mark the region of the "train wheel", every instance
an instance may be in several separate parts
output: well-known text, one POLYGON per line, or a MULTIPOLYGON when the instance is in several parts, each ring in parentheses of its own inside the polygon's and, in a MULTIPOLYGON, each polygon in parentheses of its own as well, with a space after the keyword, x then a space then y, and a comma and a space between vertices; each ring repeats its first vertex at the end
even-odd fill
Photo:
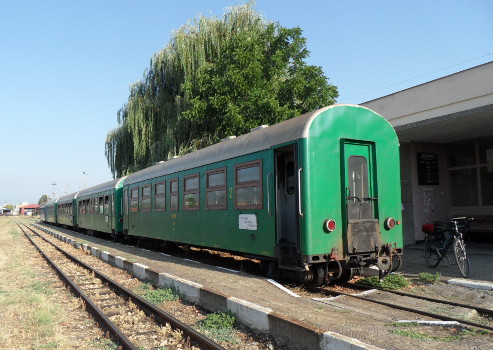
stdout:
POLYGON ((344 268, 341 273, 339 278, 331 280, 331 283, 338 284, 342 284, 347 282, 353 278, 354 277, 353 270, 349 268, 344 268))
POLYGON ((327 266, 326 264, 316 264, 316 265, 312 267, 314 274, 313 280, 310 282, 315 286, 322 286, 326 284, 328 275, 327 266))
POLYGON ((391 272, 394 272, 398 270, 402 265, 402 258, 398 255, 393 255, 392 258, 392 267, 391 272))

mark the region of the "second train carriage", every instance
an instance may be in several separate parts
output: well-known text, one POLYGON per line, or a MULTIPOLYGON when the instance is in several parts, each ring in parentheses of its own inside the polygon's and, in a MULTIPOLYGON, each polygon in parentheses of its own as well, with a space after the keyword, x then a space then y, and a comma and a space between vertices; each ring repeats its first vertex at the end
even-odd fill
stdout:
POLYGON ((77 209, 76 200, 78 192, 68 194, 58 198, 56 202, 57 204, 57 224, 64 226, 77 227, 77 209))
POLYGON ((55 224, 57 224, 57 200, 55 199, 47 202, 44 206, 44 214, 45 222, 55 224))
POLYGON ((123 235, 143 237, 192 245, 216 248, 238 252, 264 260, 273 261, 281 271, 288 272, 303 281, 314 280, 321 284, 331 271, 336 278, 349 271, 364 274, 370 273, 374 267, 387 272, 392 269, 392 257, 402 254, 401 201, 400 195, 399 144, 395 131, 385 118, 364 107, 349 105, 333 105, 272 126, 260 128, 249 133, 131 174, 125 179, 123 187, 123 235))
POLYGON ((115 235, 119 234, 123 231, 123 227, 121 211, 122 198, 122 186, 124 178, 113 180, 79 191, 76 200, 77 212, 77 227, 90 232, 96 231, 115 235))

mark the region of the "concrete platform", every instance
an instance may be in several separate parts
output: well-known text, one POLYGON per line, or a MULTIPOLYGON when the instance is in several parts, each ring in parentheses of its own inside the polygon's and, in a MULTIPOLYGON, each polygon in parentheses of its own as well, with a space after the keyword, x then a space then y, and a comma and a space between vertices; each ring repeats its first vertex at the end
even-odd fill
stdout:
POLYGON ((405 274, 414 276, 422 272, 434 273, 438 272, 442 275, 442 280, 447 281, 452 284, 462 285, 471 288, 485 289, 493 290, 493 244, 487 243, 482 243, 472 242, 466 247, 470 260, 470 276, 466 279, 462 276, 457 267, 454 254, 452 250, 448 251, 448 256, 452 264, 445 258, 437 267, 431 268, 426 265, 424 257, 424 243, 406 246, 404 250, 404 261, 403 265, 399 271, 405 274))

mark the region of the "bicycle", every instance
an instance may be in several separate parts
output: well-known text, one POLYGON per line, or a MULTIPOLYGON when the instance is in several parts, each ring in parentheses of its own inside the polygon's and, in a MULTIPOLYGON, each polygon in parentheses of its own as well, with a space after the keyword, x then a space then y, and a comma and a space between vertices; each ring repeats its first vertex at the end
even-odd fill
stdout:
POLYGON ((447 251, 453 243, 454 254, 460 273, 465 277, 470 276, 470 265, 463 236, 466 229, 472 219, 464 217, 451 218, 447 223, 437 221, 432 224, 423 224, 422 231, 426 234, 424 246, 425 254, 425 259, 427 266, 435 268, 445 256, 448 260, 447 251))

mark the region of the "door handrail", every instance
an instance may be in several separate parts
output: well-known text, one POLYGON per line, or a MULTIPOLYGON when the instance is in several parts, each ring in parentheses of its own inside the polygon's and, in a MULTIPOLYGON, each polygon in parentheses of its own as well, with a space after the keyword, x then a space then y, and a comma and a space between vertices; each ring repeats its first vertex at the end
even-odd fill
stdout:
POLYGON ((301 176, 302 168, 299 168, 298 173, 298 205, 299 215, 303 217, 303 213, 301 203, 302 203, 301 196, 301 176))
POLYGON ((272 174, 272 172, 269 172, 267 175, 267 207, 268 215, 271 216, 272 216, 270 205, 270 190, 269 179, 272 174))

